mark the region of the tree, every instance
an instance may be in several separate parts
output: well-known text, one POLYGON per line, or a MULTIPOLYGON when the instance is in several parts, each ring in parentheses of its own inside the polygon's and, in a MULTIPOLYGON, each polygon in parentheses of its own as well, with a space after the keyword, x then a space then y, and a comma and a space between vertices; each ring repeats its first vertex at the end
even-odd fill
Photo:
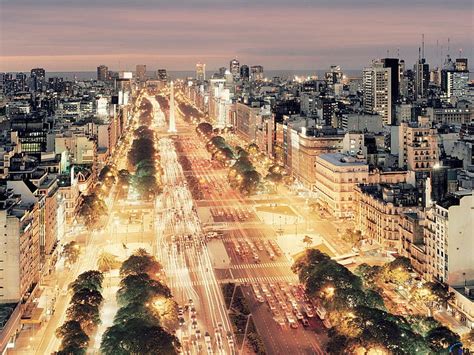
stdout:
POLYGON ((84 196, 81 204, 79 208, 78 213, 85 225, 89 230, 97 229, 101 227, 103 222, 102 218, 108 214, 106 205, 104 201, 95 193, 91 193, 91 194, 84 196))
POLYGON ((410 262, 408 258, 399 256, 392 261, 388 263, 383 266, 383 277, 386 282, 391 282, 398 285, 403 285, 411 278, 410 273, 412 270, 410 262))
POLYGON ((177 338, 165 331, 162 327, 144 322, 143 319, 133 318, 122 324, 117 324, 107 329, 102 337, 101 348, 101 352, 106 355, 127 354, 142 354, 146 355, 159 354, 168 355, 177 354, 177 350, 180 346, 177 338))
POLYGON ((432 350, 437 353, 441 352, 446 349, 450 346, 460 341, 460 337, 444 326, 442 326, 437 328, 430 330, 427 334, 425 338, 429 345, 432 350))
POLYGON ((71 241, 63 246, 63 249, 61 254, 66 260, 69 264, 73 264, 78 260, 80 253, 80 248, 78 244, 74 241, 71 241))
POLYGON ((69 320, 56 330, 56 336, 62 339, 59 353, 68 354, 85 354, 89 341, 89 337, 83 330, 80 323, 75 320, 69 320))
POLYGON ((95 307, 99 307, 102 303, 103 301, 103 297, 102 295, 99 291, 86 288, 82 288, 82 289, 74 293, 71 300, 71 303, 87 304, 95 307))
POLYGON ((248 154, 252 156, 256 156, 259 152, 259 148, 257 144, 253 143, 251 143, 248 147, 248 154))
POLYGON ((145 322, 155 325, 160 325, 160 320, 158 316, 153 312, 151 307, 147 307, 144 303, 138 302, 130 302, 118 310, 114 318, 114 324, 123 324, 127 322, 133 318, 141 319, 145 322))
POLYGON ((381 276, 382 272, 382 267, 377 265, 372 266, 365 263, 363 263, 358 266, 354 271, 355 274, 361 277, 363 281, 365 286, 368 287, 374 288, 379 280, 381 276))
POLYGON ((120 273, 121 277, 133 274, 147 273, 151 278, 157 278, 161 271, 162 267, 160 263, 156 260, 156 258, 147 253, 145 249, 139 249, 126 260, 123 263, 120 269, 120 273))
POLYGON ((135 302, 138 303, 145 303, 150 302, 153 297, 158 296, 163 296, 167 298, 171 298, 171 291, 167 286, 155 280, 149 278, 148 274, 144 273, 139 274, 130 274, 121 280, 119 289, 117 293, 117 299, 119 304, 124 305, 135 302))
POLYGON ((115 182, 115 178, 114 169, 109 165, 105 165, 101 170, 98 176, 98 181, 102 182, 109 186, 113 184, 115 182))
POLYGON ((84 288, 91 290, 101 291, 102 287, 102 283, 104 278, 103 274, 99 271, 95 270, 91 270, 83 273, 78 276, 75 281, 74 281, 69 285, 69 289, 71 289, 75 294, 79 291, 84 288))
POLYGON ((260 175, 257 171, 253 170, 249 171, 245 171, 243 174, 243 178, 240 189, 241 192, 247 195, 250 195, 255 193, 257 189, 260 182, 260 175))
POLYGON ((313 241, 313 240, 310 236, 306 235, 305 235, 302 241, 307 245, 307 249, 308 248, 312 245, 313 241))
POLYGON ((99 254, 97 262, 97 266, 99 271, 103 272, 107 272, 118 267, 119 265, 119 261, 117 260, 117 256, 114 255, 110 253, 104 251, 99 254))
POLYGON ((69 320, 74 320, 78 321, 81 325, 82 329, 88 332, 92 331, 98 324, 100 324, 99 308, 100 307, 85 303, 71 303, 66 311, 66 315, 69 320))

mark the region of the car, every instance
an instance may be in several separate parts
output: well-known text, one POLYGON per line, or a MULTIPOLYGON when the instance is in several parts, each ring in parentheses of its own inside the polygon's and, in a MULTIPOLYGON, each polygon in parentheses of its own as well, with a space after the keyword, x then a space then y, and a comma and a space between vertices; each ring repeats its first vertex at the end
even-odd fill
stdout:
POLYGON ((298 324, 294 319, 290 319, 292 320, 289 320, 289 324, 291 328, 296 329, 298 328, 298 324))
POLYGON ((206 343, 210 343, 211 342, 211 338, 209 332, 206 332, 204 336, 204 339, 206 343))
POLYGON ((196 311, 195 307, 191 307, 190 310, 191 315, 196 315, 197 314, 196 311))
POLYGON ((179 324, 180 326, 184 326, 185 325, 185 321, 183 317, 179 317, 178 322, 179 320, 179 324))
POLYGON ((196 337, 197 339, 201 339, 201 333, 200 329, 196 329, 195 332, 196 337))
POLYGON ((298 320, 303 320, 304 318, 303 314, 299 311, 295 313, 295 315, 298 320))
POLYGON ((310 325, 308 319, 304 318, 301 320, 303 326, 305 327, 309 327, 310 325))
POLYGON ((220 333, 223 329, 223 326, 221 322, 218 322, 217 327, 217 329, 220 333))
POLYGON ((192 324, 192 329, 196 329, 198 324, 196 320, 193 320, 191 326, 192 324))

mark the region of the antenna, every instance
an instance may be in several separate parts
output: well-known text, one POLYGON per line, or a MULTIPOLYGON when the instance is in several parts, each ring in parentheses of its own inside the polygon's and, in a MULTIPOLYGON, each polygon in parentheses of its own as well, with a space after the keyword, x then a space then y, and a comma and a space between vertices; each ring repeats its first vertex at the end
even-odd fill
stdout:
POLYGON ((421 59, 421 49, 419 46, 419 62, 421 59))
POLYGON ((462 54, 463 50, 461 47, 459 50, 459 58, 462 58, 462 54))
POLYGON ((389 53, 390 53, 389 49, 387 49, 387 58, 391 57, 390 56, 389 53))
POLYGON ((397 58, 400 58, 400 50, 401 49, 397 48, 397 58))
POLYGON ((422 58, 424 58, 424 34, 422 34, 422 58))
POLYGON ((448 36, 447 46, 448 44, 447 50, 448 56, 450 53, 450 39, 448 36))

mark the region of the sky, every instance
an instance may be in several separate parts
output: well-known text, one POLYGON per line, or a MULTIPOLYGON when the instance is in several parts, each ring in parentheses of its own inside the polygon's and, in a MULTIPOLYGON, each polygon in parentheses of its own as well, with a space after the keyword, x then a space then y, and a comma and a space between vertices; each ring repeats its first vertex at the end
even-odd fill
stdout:
POLYGON ((268 69, 297 70, 324 69, 335 63, 346 69, 361 69, 375 59, 399 54, 410 66, 417 59, 422 33, 425 33, 425 55, 433 66, 439 65, 447 53, 449 37, 451 57, 458 57, 460 48, 472 64, 473 56, 474 11, 473 0, 220 0, 0 0, 0 71, 27 71, 34 67, 43 67, 48 71, 94 71, 99 64, 104 64, 115 70, 133 70, 136 64, 146 64, 148 69, 165 68, 169 70, 192 70, 197 62, 206 63, 208 70, 228 65, 229 60, 235 57, 242 63, 253 65, 259 64, 268 69))

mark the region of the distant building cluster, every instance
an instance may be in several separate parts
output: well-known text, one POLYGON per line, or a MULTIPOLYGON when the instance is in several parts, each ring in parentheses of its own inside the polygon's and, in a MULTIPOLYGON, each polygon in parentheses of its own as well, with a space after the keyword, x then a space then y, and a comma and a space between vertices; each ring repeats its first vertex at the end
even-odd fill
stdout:
MULTIPOLYGON (((82 81, 76 80, 70 81, 61 77, 47 76, 43 68, 32 69, 30 73, 0 73, 0 231, 2 238, 0 245, 0 307, 12 310, 7 328, 1 338, 0 351, 10 339, 5 334, 14 334, 25 318, 31 323, 39 322, 38 314, 31 314, 40 291, 41 280, 52 271, 62 249, 62 241, 65 235, 74 230, 78 209, 83 199, 98 183, 97 178, 100 171, 111 159, 132 115, 134 92, 147 81, 145 65, 138 65, 135 75, 131 72, 113 72, 101 64, 97 69, 97 80, 82 81)), ((167 82, 166 71, 158 70, 156 81, 167 82)))
MULTIPOLYGON (((183 89, 187 97, 207 115, 215 128, 231 127, 244 142, 256 144, 260 150, 280 164, 293 177, 295 188, 315 199, 321 208, 336 218, 352 220, 363 235, 363 242, 388 253, 397 253, 410 259, 414 268, 423 278, 448 284, 456 295, 450 310, 469 326, 473 328, 474 270, 474 112, 474 84, 470 82, 467 58, 447 59, 442 67, 432 69, 420 51, 420 57, 412 68, 398 58, 382 58, 371 63, 356 77, 348 77, 340 66, 332 65, 323 77, 288 78, 280 77, 267 78, 262 65, 245 65, 234 59, 208 78, 205 63, 197 63, 194 76, 186 79, 183 89)), ((47 275, 57 259, 64 234, 72 230, 81 200, 97 183, 98 172, 109 162, 132 114, 134 93, 139 88, 163 88, 169 79, 166 69, 157 69, 152 76, 145 65, 137 65, 135 72, 114 72, 104 65, 99 65, 96 80, 80 81, 50 76, 41 68, 33 68, 30 73, 0 73, 0 232, 3 238, 0 247, 0 304, 10 304, 21 317, 35 300, 42 275, 47 275)))

